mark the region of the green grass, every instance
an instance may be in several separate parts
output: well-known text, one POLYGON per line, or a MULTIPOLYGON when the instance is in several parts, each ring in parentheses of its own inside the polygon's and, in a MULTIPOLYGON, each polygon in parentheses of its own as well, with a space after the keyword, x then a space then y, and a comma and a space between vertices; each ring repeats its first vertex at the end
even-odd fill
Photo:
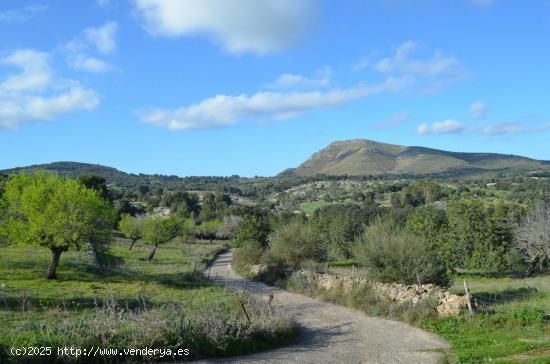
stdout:
POLYGON ((330 203, 325 201, 319 200, 320 201, 305 202, 300 204, 300 210, 307 214, 305 215, 311 216, 317 209, 330 205, 330 203))
POLYGON ((478 363, 482 362, 503 363, 550 363, 550 274, 526 278, 515 278, 511 276, 494 277, 470 274, 454 276, 454 284, 449 288, 454 293, 464 293, 463 279, 466 279, 468 287, 479 306, 479 311, 473 315, 465 314, 459 317, 425 320, 420 322, 421 326, 440 335, 452 344, 453 362, 460 363, 478 363))
MULTIPOLYGON (((295 336, 296 331, 290 320, 262 317, 261 311, 254 309, 255 302, 249 301, 251 314, 258 322, 247 323, 234 294, 210 283, 201 277, 200 272, 214 256, 226 247, 222 244, 185 244, 177 239, 158 247, 153 264, 146 259, 151 246, 137 241, 132 251, 128 251, 129 243, 126 239, 115 239, 109 251, 115 265, 102 272, 96 268, 89 254, 83 251, 70 251, 62 254, 56 281, 43 278, 51 260, 49 250, 39 247, 13 246, 0 243, 0 362, 3 362, 2 351, 16 344, 35 345, 64 342, 73 337, 82 338, 85 343, 96 342, 91 332, 103 337, 105 330, 117 331, 115 343, 141 345, 158 343, 173 344, 178 340, 194 341, 188 344, 199 352, 191 353, 196 357, 233 355, 283 345, 295 336), (150 323, 158 338, 140 335, 141 327, 150 323), (89 318, 102 324, 98 327, 87 328, 89 318), (194 326, 195 335, 186 336, 194 326), (211 317, 218 317, 217 322, 211 323, 211 317), (116 317, 119 321, 109 320, 110 316, 116 317), (114 316, 112 310, 123 313, 114 316), (197 272, 192 271, 193 261, 197 272), (203 338, 199 343, 197 337, 203 338)), ((10 361, 18 362, 15 357, 7 357, 10 361)))

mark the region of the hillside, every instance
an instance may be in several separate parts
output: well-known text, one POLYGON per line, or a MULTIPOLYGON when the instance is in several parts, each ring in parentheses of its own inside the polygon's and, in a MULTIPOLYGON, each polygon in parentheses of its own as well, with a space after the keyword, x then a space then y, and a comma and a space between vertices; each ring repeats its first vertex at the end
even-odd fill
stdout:
POLYGON ((447 175, 467 175, 506 172, 546 172, 550 170, 550 163, 519 156, 493 153, 466 153, 452 152, 416 146, 403 146, 383 143, 361 139, 356 140, 338 141, 319 151, 314 154, 297 168, 286 170, 281 174, 303 176, 310 176, 318 174, 331 175, 378 175, 382 174, 447 175))
POLYGON ((14 173, 27 172, 37 170, 46 170, 55 172, 62 175, 74 178, 83 175, 93 175, 100 176, 106 179, 107 183, 121 185, 134 185, 140 178, 139 176, 126 173, 118 170, 114 168, 97 164, 93 164, 74 162, 53 162, 53 163, 34 165, 3 170, 0 173, 9 174, 14 173))

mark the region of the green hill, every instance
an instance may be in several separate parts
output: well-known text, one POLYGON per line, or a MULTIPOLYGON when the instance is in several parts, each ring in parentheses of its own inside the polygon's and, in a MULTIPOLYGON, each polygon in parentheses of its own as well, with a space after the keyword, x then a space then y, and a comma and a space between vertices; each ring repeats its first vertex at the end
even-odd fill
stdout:
POLYGON ((314 154, 297 168, 286 170, 282 174, 302 176, 310 176, 318 174, 329 175, 379 175, 383 174, 444 175, 468 175, 507 172, 550 172, 550 163, 519 156, 493 153, 461 153, 414 146, 410 147, 383 143, 361 139, 356 140, 338 141, 319 151, 314 154))
POLYGON ((101 165, 75 162, 53 162, 53 163, 34 165, 3 170, 0 173, 8 174, 26 172, 30 172, 36 170, 46 170, 55 172, 62 175, 74 178, 83 175, 94 175, 103 177, 106 179, 107 183, 121 185, 133 185, 141 179, 144 178, 137 175, 129 174, 118 170, 114 168, 101 165))

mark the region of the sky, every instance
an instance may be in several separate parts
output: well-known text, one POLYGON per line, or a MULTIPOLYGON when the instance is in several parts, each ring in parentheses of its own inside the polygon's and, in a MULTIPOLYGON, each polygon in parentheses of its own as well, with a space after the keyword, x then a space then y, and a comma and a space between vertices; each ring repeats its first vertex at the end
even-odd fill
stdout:
POLYGON ((131 173, 178 175, 213 175, 272 176, 307 159, 312 154, 336 140, 367 139, 400 145, 423 146, 460 152, 497 152, 550 160, 550 0, 519 1, 507 0, 346 0, 132 0, 44 1, 0 0, 0 169, 58 161, 74 161, 106 165, 131 173))

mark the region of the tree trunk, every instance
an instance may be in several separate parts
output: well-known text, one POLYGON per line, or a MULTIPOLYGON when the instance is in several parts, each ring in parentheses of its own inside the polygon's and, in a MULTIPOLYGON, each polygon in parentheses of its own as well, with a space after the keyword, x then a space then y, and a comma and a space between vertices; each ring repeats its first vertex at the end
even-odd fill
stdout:
POLYGON ((57 277, 57 269, 59 262, 60 256, 62 252, 62 249, 58 248, 51 248, 52 256, 50 267, 47 275, 47 279, 56 279, 57 277))
POLYGON ((159 245, 155 244, 149 255, 148 260, 151 261, 152 261, 156 252, 157 246, 159 245))
POLYGON ((133 246, 135 243, 137 239, 132 239, 131 246, 130 244, 129 250, 131 251, 133 247, 133 246))

